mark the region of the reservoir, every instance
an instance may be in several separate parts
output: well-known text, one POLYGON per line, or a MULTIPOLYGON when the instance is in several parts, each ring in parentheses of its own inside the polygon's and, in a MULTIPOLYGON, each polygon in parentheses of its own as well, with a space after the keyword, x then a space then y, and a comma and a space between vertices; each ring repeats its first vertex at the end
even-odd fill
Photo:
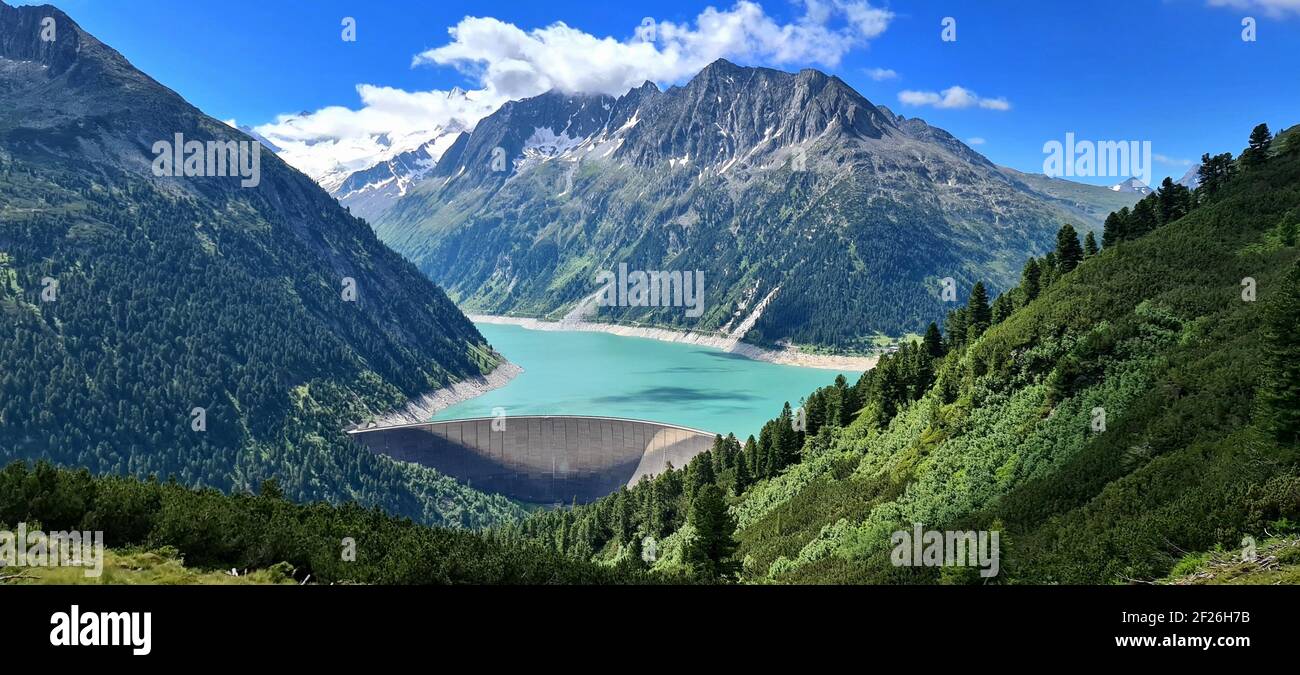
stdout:
MULTIPOLYGON (((752 360, 709 347, 582 331, 538 331, 512 325, 478 323, 477 328, 498 352, 525 371, 503 387, 440 411, 433 420, 492 417, 494 409, 503 408, 505 416, 546 415, 576 415, 647 420, 723 434, 734 433, 743 441, 750 434, 757 435, 763 423, 779 415, 784 401, 795 407, 815 388, 832 384, 838 371, 776 364, 752 360)), ((844 371, 851 384, 857 381, 861 371, 844 371)))

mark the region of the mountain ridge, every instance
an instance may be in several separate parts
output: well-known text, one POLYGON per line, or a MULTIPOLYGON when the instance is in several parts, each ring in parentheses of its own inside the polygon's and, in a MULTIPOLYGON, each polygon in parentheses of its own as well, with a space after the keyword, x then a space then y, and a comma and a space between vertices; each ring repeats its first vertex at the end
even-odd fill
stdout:
POLYGON ((173 476, 187 485, 249 490, 270 474, 280 477, 286 493, 298 499, 353 500, 428 522, 478 527, 520 512, 503 498, 482 495, 443 476, 374 457, 343 436, 347 424, 395 409, 426 392, 491 371, 502 360, 438 287, 380 241, 364 221, 348 215, 324 190, 243 133, 206 115, 145 74, 55 8, 0 5, 0 320, 15 337, 0 346, 5 395, 0 402, 0 458, 50 459, 102 473, 173 476), (177 139, 244 145, 243 157, 259 156, 256 175, 156 175, 154 147, 177 139), (43 20, 54 19, 54 41, 40 39, 43 20))
MULTIPOLYGON (((650 82, 619 97, 554 92, 504 105, 455 142, 426 179, 371 222, 382 239, 413 260, 470 312, 559 319, 594 294, 594 273, 626 262, 636 270, 699 269, 712 281, 705 316, 690 323, 668 308, 600 308, 600 321, 717 332, 739 320, 756 300, 781 289, 745 340, 761 345, 802 344, 839 349, 867 348, 861 335, 914 333, 943 311, 940 281, 948 277, 967 287, 980 279, 995 290, 1014 282, 1022 256, 1047 250, 1063 219, 1077 220, 1086 230, 1100 227, 1097 209, 1075 208, 1003 171, 947 132, 873 104, 837 77, 809 69, 795 73, 744 67, 720 59, 687 83, 660 91, 650 82), (567 143, 556 154, 531 156, 527 140, 542 131, 567 143), (913 260, 906 250, 927 250, 927 260, 913 260), (859 324, 833 326, 830 315, 859 324)), ((1075 201, 1094 199, 1081 187, 1075 201)))

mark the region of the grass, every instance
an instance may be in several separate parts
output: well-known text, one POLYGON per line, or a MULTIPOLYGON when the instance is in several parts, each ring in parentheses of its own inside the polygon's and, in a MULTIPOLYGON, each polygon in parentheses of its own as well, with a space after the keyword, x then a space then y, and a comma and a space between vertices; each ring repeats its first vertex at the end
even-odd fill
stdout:
POLYGON ((1173 569, 1170 575, 1158 583, 1170 585, 1263 585, 1300 584, 1300 536, 1283 536, 1256 543, 1254 555, 1248 559, 1242 550, 1220 550, 1188 554, 1173 569))
POLYGON ((167 547, 162 549, 142 550, 105 550, 102 574, 97 577, 86 577, 86 567, 50 567, 0 568, 0 576, 21 575, 4 581, 0 584, 45 585, 260 585, 297 584, 290 575, 292 571, 285 563, 262 570, 239 570, 239 576, 234 576, 229 571, 203 570, 187 567, 175 550, 167 547))

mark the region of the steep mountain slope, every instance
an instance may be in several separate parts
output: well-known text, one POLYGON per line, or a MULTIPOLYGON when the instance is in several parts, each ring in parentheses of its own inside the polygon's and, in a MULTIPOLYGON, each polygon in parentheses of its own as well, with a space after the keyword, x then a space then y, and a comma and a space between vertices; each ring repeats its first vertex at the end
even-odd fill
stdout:
POLYGON ((361 501, 430 522, 482 525, 519 513, 511 503, 460 487, 448 478, 372 456, 343 437, 343 427, 427 391, 491 370, 500 360, 466 318, 418 270, 380 243, 365 223, 346 214, 324 191, 248 137, 198 111, 51 7, 0 6, 0 323, 8 337, 0 343, 0 459, 43 457, 97 471, 176 477, 186 484, 243 490, 274 474, 293 498, 361 501), (154 175, 155 143, 173 143, 178 134, 187 142, 245 142, 247 175, 154 175))
MULTIPOLYGON (((576 556, 616 560, 648 536, 657 541, 658 569, 696 568, 700 491, 710 482, 729 493, 739 579, 758 582, 957 583, 1120 583, 1180 576, 1214 557, 1192 551, 1239 550, 1248 536, 1258 541, 1261 562, 1246 569, 1275 570, 1281 554, 1269 537, 1294 533, 1300 518, 1300 368, 1296 364, 1300 310, 1300 255, 1294 235, 1300 214, 1300 126, 1279 135, 1266 164, 1246 167, 1216 192, 1198 191, 1194 209, 1137 238, 1121 239, 1069 270, 1049 258, 1037 262, 1041 276, 1008 292, 1014 309, 984 330, 939 338, 937 332, 885 359, 855 385, 841 381, 809 394, 800 416, 787 409, 745 445, 728 438, 678 471, 570 513, 535 515, 510 530, 576 556), (999 531, 1000 564, 996 577, 980 577, 978 567, 896 566, 891 559, 897 531, 912 532, 917 522, 927 531, 999 531)), ((1259 574, 1270 584, 1282 574, 1259 574)))
POLYGON ((1144 195, 1136 192, 1115 191, 1107 188, 1039 174, 1024 173, 1007 167, 999 167, 1002 171, 1041 195, 1043 199, 1054 202, 1066 215, 1067 222, 1078 223, 1103 222, 1107 215, 1124 207, 1131 207, 1144 195))
POLYGON ((373 222, 379 235, 446 288, 461 305, 479 312, 561 317, 597 293, 596 273, 626 263, 631 270, 703 271, 707 299, 701 317, 687 317, 680 307, 598 307, 596 320, 635 321, 706 331, 733 330, 767 297, 772 299, 745 339, 759 343, 793 342, 838 347, 864 347, 873 332, 895 335, 918 330, 942 308, 940 280, 950 276, 966 289, 978 277, 1000 289, 1012 283, 1025 256, 1046 250, 1062 218, 1078 218, 1083 227, 1096 228, 1100 220, 1034 189, 941 130, 876 107, 837 78, 809 69, 796 74, 737 66, 720 59, 685 85, 661 92, 650 82, 619 97, 552 93, 506 105, 452 145, 427 180, 373 222))

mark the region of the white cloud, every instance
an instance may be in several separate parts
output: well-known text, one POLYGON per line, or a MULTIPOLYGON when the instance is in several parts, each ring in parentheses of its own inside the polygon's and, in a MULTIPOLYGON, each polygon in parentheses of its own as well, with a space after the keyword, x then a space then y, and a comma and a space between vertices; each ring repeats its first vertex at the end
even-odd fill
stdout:
POLYGON ((993 110, 1004 111, 1011 109, 1011 104, 1004 98, 981 98, 972 91, 959 86, 953 86, 939 92, 907 90, 899 93, 898 98, 903 104, 915 106, 932 106, 937 108, 956 109, 975 107, 993 110))
POLYGON ((1300 15, 1300 0, 1207 0, 1208 5, 1214 7, 1224 7, 1242 10, 1261 10, 1267 15, 1273 17, 1283 17, 1289 13, 1300 15))
POLYGON ((872 79, 876 81, 882 81, 897 78, 897 74, 893 69, 877 68, 871 68, 866 71, 867 75, 872 79))
POLYGON ((417 54, 412 64, 451 65, 478 78, 485 88, 509 99, 531 96, 551 89, 619 95, 647 80, 673 84, 689 77, 720 57, 773 65, 806 64, 835 67, 846 53, 884 32, 893 16, 888 10, 874 8, 864 0, 803 0, 804 15, 792 23, 779 24, 754 2, 742 0, 726 11, 708 7, 696 17, 694 24, 644 19, 632 38, 599 37, 561 23, 528 31, 491 17, 467 17, 449 30, 452 43, 417 54))
POLYGON ((415 148, 431 139, 436 131, 447 128, 471 128, 477 121, 500 105, 502 101, 483 92, 441 91, 411 92, 395 88, 363 84, 356 87, 362 106, 358 109, 332 105, 308 114, 280 115, 271 123, 258 126, 254 129, 281 149, 280 155, 288 162, 316 179, 341 171, 353 171, 370 166, 387 155, 415 148))
POLYGON ((1165 155, 1156 152, 1153 156, 1155 161, 1170 165, 1183 166, 1190 166, 1194 163, 1189 159, 1185 159, 1175 158, 1165 155))
POLYGON ((284 159, 315 178, 334 172, 363 168, 378 160, 386 139, 427 137, 431 129, 456 124, 469 128, 506 101, 538 95, 552 89, 618 95, 648 80, 663 84, 680 83, 719 58, 772 66, 809 65, 834 68, 846 54, 884 32, 895 15, 864 0, 797 0, 804 14, 790 23, 778 23, 756 2, 741 0, 728 9, 706 8, 691 22, 643 20, 639 27, 628 27, 631 37, 597 36, 559 22, 529 31, 491 17, 467 17, 449 29, 450 43, 413 56, 412 65, 452 66, 477 82, 477 89, 466 93, 439 91, 413 92, 367 84, 357 85, 362 107, 331 106, 306 114, 284 115, 255 129, 282 149, 284 159))
POLYGON ((986 144, 986 139, 979 137, 972 137, 966 140, 968 145, 973 145, 977 146, 986 144))

